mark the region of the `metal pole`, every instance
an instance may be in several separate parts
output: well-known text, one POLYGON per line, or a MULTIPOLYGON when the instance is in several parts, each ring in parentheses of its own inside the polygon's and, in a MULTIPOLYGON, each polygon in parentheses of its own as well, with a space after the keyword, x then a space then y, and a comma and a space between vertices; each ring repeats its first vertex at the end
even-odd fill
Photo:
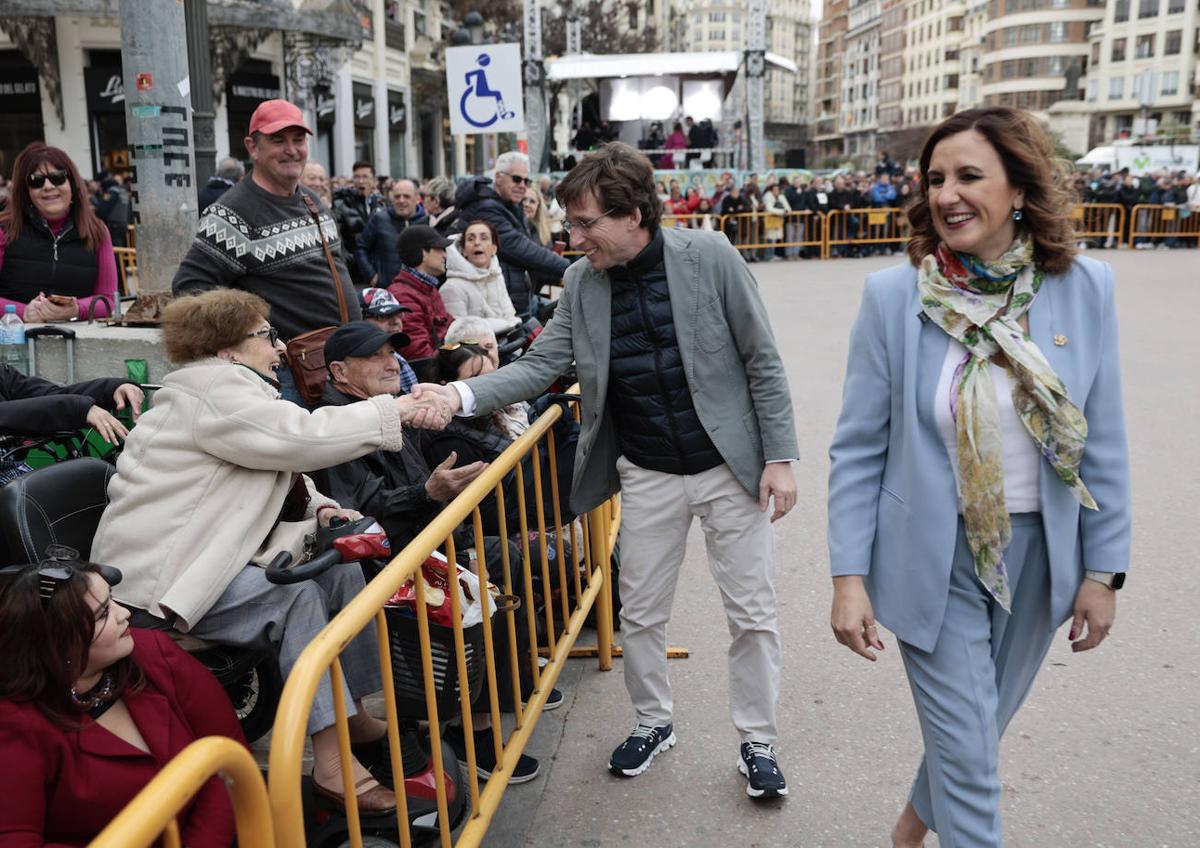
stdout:
POLYGON ((542 34, 539 0, 525 0, 524 21, 525 58, 524 65, 525 107, 526 132, 528 138, 531 173, 544 172, 548 167, 547 114, 545 95, 542 34))
POLYGON ((215 114, 214 110, 207 10, 207 0, 185 0, 185 7, 188 65, 191 93, 192 117, 195 140, 195 166, 197 187, 204 185, 215 173, 216 155, 214 124, 215 114))
POLYGON ((127 131, 132 161, 131 175, 134 216, 138 224, 138 263, 139 289, 143 292, 169 292, 173 276, 194 235, 197 217, 197 199, 194 176, 191 93, 186 45, 186 28, 183 4, 143 0, 119 0, 127 131))
MULTIPOLYGON (((486 158, 487 136, 483 133, 477 133, 473 135, 474 163, 474 176, 482 176, 486 170, 486 158)), ((471 44, 476 45, 483 44, 482 27, 470 26, 471 44)))
POLYGON ((748 114, 749 162, 751 171, 762 172, 765 168, 764 109, 764 87, 766 40, 766 0, 749 0, 748 17, 748 49, 746 55, 746 83, 748 114))

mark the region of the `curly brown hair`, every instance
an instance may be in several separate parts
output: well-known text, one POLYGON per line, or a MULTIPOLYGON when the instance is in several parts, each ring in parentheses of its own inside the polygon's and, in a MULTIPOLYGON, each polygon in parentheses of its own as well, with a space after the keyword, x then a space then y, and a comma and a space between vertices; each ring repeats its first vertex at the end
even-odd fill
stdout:
POLYGON ((658 227, 662 214, 662 205, 656 190, 652 165, 646 156, 628 145, 620 142, 609 142, 598 149, 588 153, 562 180, 556 189, 556 197, 564 209, 582 201, 586 194, 593 193, 602 209, 610 210, 613 216, 630 216, 636 208, 641 212, 641 227, 652 231, 658 227))
POLYGON ((1024 199, 1023 219, 1016 224, 1018 233, 1027 235, 1033 240, 1035 265, 1051 273, 1063 273, 1070 267, 1076 254, 1076 235, 1070 216, 1071 207, 1078 201, 1072 186, 1069 165, 1055 157, 1053 144, 1048 135, 1029 113, 1008 107, 989 107, 961 111, 935 127, 923 146, 919 159, 920 181, 908 211, 912 233, 906 249, 912 264, 918 266, 925 257, 935 251, 940 241, 933 223, 927 191, 929 165, 934 149, 941 140, 973 129, 986 138, 1000 157, 1009 183, 1022 191, 1024 199))
POLYGON ((163 310, 160 325, 167 356, 175 364, 182 365, 215 355, 223 349, 236 346, 253 330, 258 321, 269 317, 270 307, 262 297, 243 291, 230 289, 215 289, 198 295, 182 297, 173 301, 163 310))

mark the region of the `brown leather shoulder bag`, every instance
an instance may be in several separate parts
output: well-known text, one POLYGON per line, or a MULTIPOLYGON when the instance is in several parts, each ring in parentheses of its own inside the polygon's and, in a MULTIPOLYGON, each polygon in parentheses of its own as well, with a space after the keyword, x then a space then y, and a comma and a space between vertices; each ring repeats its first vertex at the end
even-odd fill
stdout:
MULTIPOLYGON (((291 339, 286 345, 288 364, 301 397, 309 405, 316 403, 321 396, 327 377, 324 354, 324 345, 337 326, 328 326, 303 333, 291 339)), ((348 319, 348 313, 341 281, 321 226, 319 210, 308 195, 301 188, 301 195, 312 217, 322 244, 338 301, 341 321, 344 325, 348 319)))

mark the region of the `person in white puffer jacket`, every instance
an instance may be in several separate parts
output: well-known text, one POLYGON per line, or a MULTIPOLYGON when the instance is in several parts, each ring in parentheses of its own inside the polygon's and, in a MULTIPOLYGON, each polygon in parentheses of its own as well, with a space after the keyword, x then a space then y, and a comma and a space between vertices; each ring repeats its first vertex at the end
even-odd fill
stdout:
POLYGON ((497 254, 499 242, 495 228, 487 221, 475 220, 468 225, 460 238, 447 249, 447 263, 446 280, 439 290, 448 311, 456 318, 472 316, 486 319, 493 332, 499 335, 521 324, 507 290, 497 254))

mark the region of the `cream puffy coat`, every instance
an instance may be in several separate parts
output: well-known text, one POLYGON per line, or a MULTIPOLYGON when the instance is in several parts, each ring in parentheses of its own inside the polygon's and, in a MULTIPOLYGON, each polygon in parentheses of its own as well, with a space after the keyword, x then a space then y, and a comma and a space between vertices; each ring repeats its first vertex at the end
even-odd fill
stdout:
POLYGON ((448 312, 456 318, 471 316, 485 318, 493 331, 498 335, 518 325, 520 321, 508 293, 499 261, 494 256, 488 268, 480 269, 471 264, 458 249, 461 241, 447 248, 447 265, 446 280, 439 290, 448 312))
MULTIPOLYGON (((313 413, 280 398, 276 390, 252 370, 214 357, 193 363, 168 374, 152 405, 130 433, 109 486, 109 503, 93 541, 92 559, 121 568, 124 578, 114 593, 120 602, 166 617, 173 613, 184 631, 200 620, 271 535, 295 475, 349 461, 379 449, 400 450, 402 438, 400 418, 393 398, 381 396, 346 406, 321 408, 313 413)), ((306 481, 311 496, 308 517, 323 505, 337 505, 306 481)))

